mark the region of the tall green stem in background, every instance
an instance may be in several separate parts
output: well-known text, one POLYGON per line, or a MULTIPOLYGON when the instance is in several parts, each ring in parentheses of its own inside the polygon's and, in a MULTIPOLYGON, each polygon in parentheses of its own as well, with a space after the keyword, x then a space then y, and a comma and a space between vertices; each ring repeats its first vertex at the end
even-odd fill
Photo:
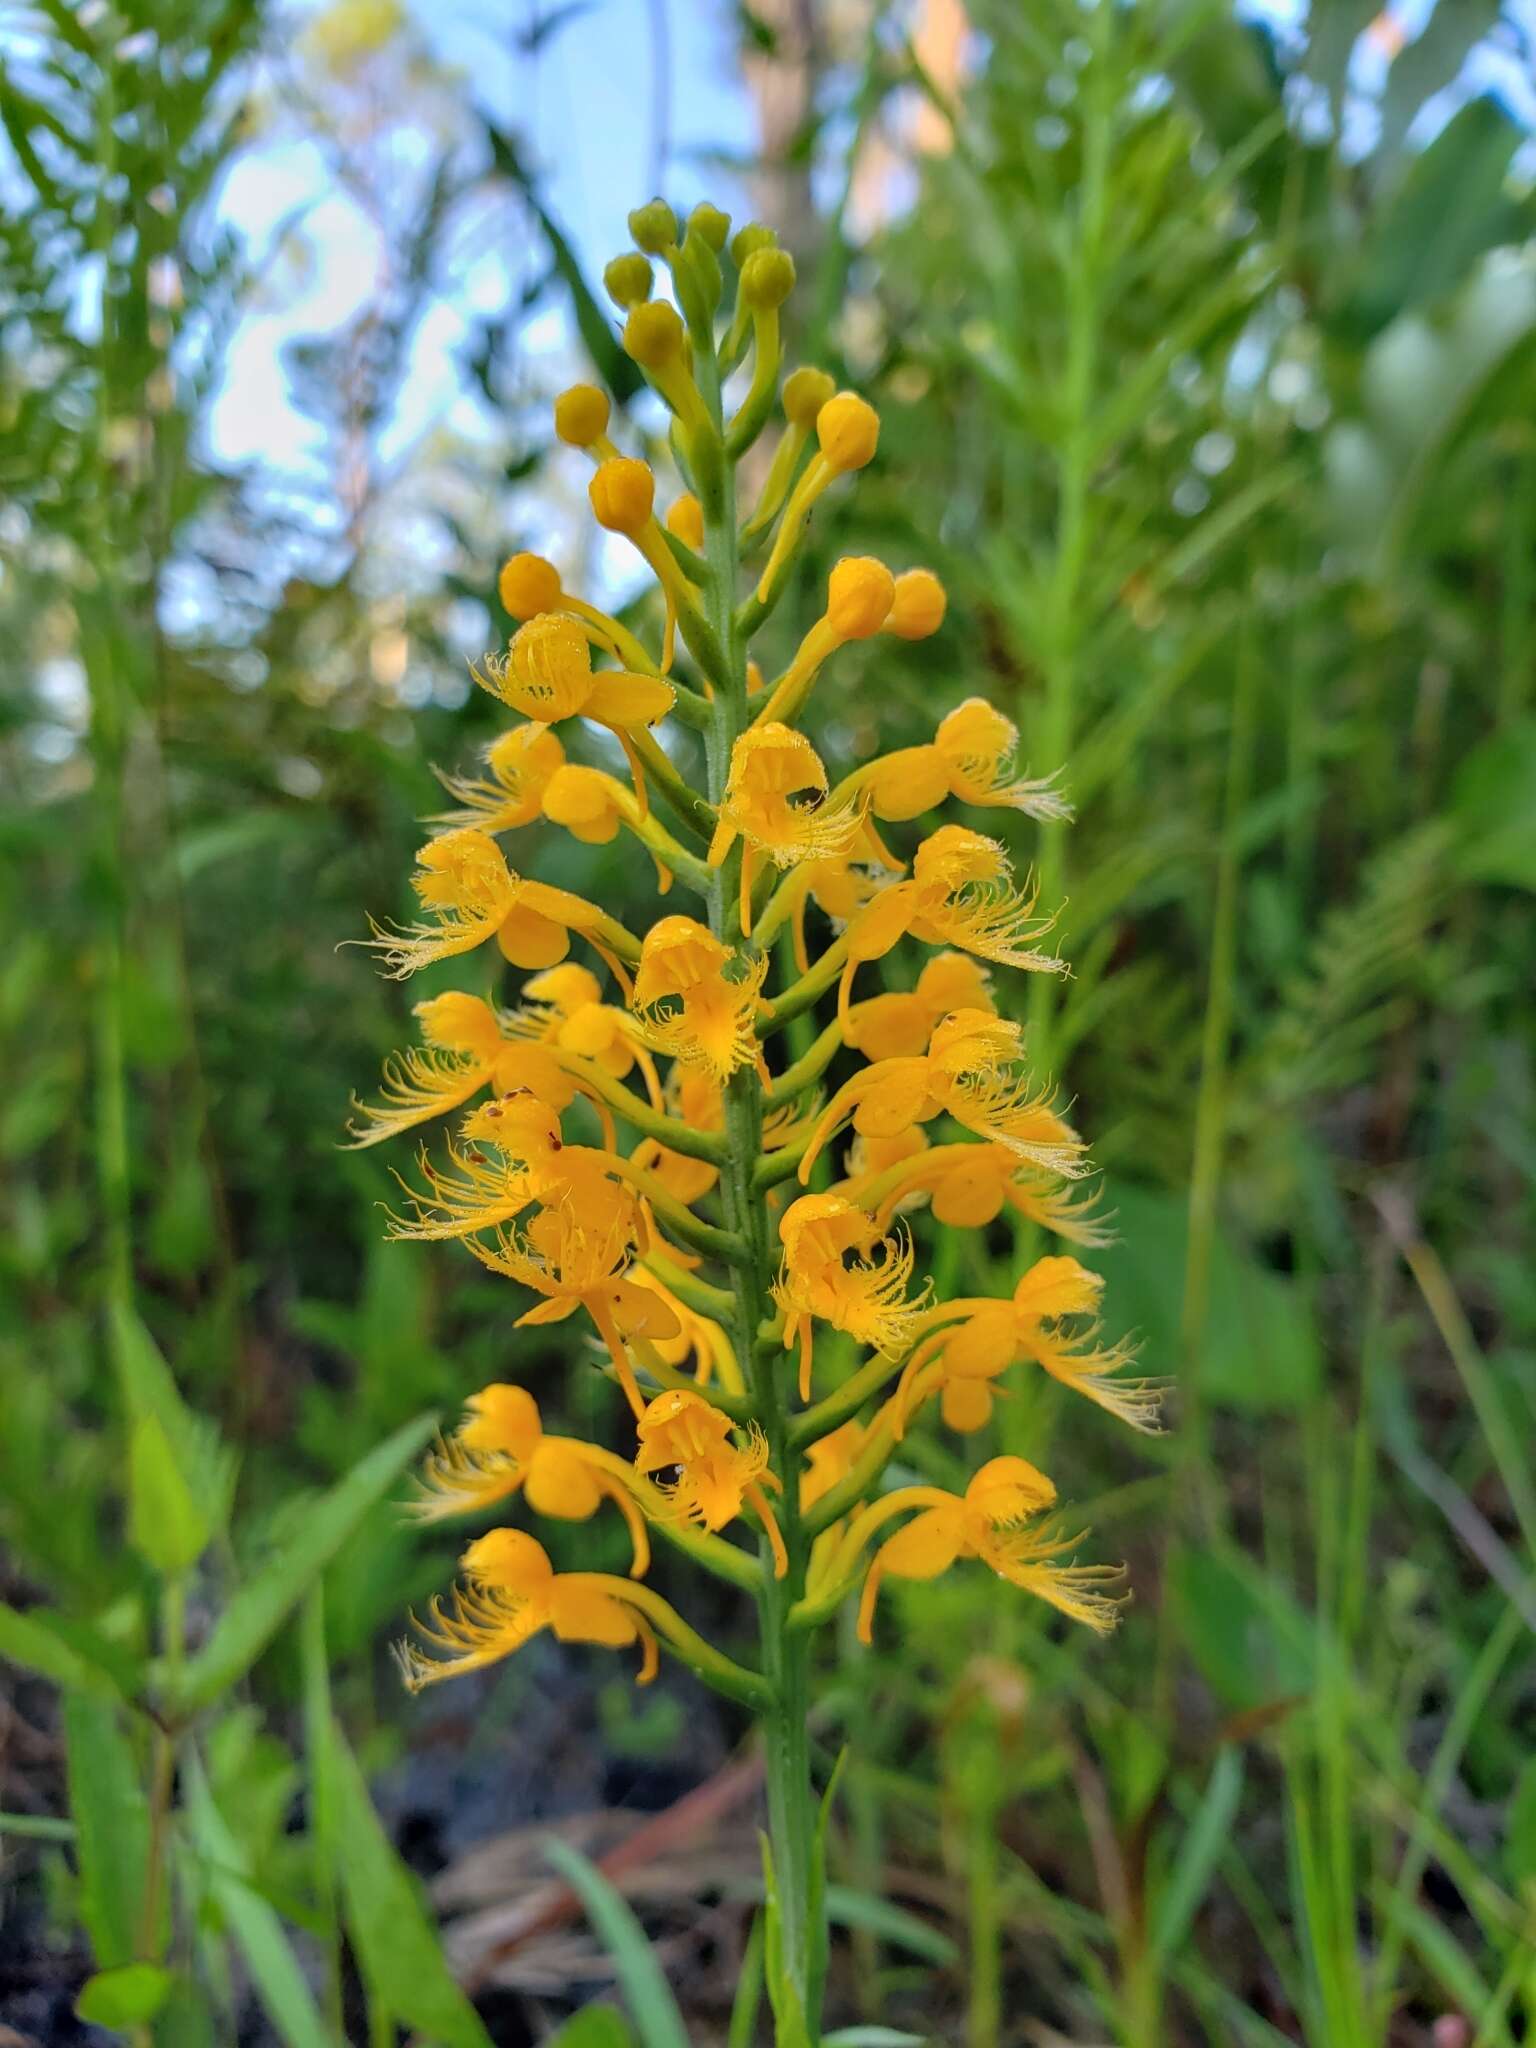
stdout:
MULTIPOLYGON (((1031 755, 1045 773, 1063 770, 1071 754, 1081 677, 1085 581, 1093 535, 1091 488, 1095 464, 1094 431, 1099 376, 1102 266, 1114 110, 1110 95, 1111 8, 1098 8, 1091 15, 1092 54, 1083 74, 1082 168, 1075 212, 1065 222, 1060 246, 1065 312, 1063 347, 1053 396, 1057 435, 1054 456, 1056 503, 1053 547, 1039 654, 1045 683, 1039 718, 1031 739, 1031 755)), ((1031 1058, 1037 1073, 1054 1071, 1052 1035, 1059 996, 1055 976, 1031 976, 1027 1017, 1031 1058)), ((1053 820, 1042 824, 1038 873, 1041 900, 1048 911, 1060 904, 1066 883, 1066 824, 1053 820)))

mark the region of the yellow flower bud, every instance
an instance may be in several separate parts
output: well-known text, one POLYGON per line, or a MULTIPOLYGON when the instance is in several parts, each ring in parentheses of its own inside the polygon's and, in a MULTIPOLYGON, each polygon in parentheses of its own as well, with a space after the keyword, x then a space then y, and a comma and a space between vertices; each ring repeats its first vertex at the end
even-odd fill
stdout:
POLYGON ((628 214, 628 226, 638 248, 648 254, 659 255, 676 245, 678 238, 677 221, 672 209, 659 197, 628 214))
POLYGON ((627 353, 644 369, 662 370, 683 357, 686 347, 686 336, 682 321, 675 308, 664 300, 635 305, 628 314, 623 333, 623 344, 627 353))
POLYGON ((902 573, 895 581, 893 600, 885 628, 903 639, 916 640, 931 636, 943 622, 947 604, 946 593, 939 579, 930 570, 919 568, 902 573))
POLYGON ((723 249, 730 226, 730 217, 708 202, 700 202, 689 215, 688 232, 697 234, 717 254, 723 249))
POLYGON ((522 551, 504 564, 498 579, 498 593, 505 609, 515 620, 524 621, 557 608, 563 595, 559 571, 545 557, 522 551))
POLYGON ((785 381, 782 393, 783 410, 791 424, 808 430, 815 425, 823 407, 834 397, 836 386, 830 374, 817 368, 804 366, 791 373, 785 381))
POLYGON ((617 306, 626 308, 649 299, 653 281, 652 266, 645 256, 632 250, 609 261, 604 271, 604 286, 617 306))
POLYGON ((558 436, 569 445, 584 448, 589 447, 606 433, 610 416, 610 405, 607 395, 596 386, 578 384, 561 393, 555 402, 555 425, 558 436))
POLYGON ((750 255, 761 249, 774 247, 777 243, 776 232, 771 227, 759 222, 749 222, 739 229, 731 241, 731 256, 739 272, 744 267, 750 255))
POLYGON ((667 530, 696 552, 702 549, 704 542, 704 531, 702 510, 699 500, 690 492, 678 498, 668 510, 665 521, 667 530))
POLYGON ((748 257, 740 272, 739 295, 742 303, 754 312, 772 311, 782 305, 789 295, 795 283, 795 265, 788 252, 777 248, 759 248, 748 257))
POLYGON ((621 457, 602 462, 589 484, 589 497, 597 522, 606 529, 634 538, 641 534, 653 516, 655 481, 649 466, 638 460, 621 457))
POLYGON ((822 455, 830 469, 838 473, 861 469, 873 458, 878 443, 879 419, 873 407, 855 393, 841 392, 826 402, 816 418, 816 430, 822 455))
POLYGON ((830 572, 826 618, 831 633, 838 643, 871 637, 885 624, 893 603, 896 584, 888 568, 873 557, 850 557, 841 559, 830 572))

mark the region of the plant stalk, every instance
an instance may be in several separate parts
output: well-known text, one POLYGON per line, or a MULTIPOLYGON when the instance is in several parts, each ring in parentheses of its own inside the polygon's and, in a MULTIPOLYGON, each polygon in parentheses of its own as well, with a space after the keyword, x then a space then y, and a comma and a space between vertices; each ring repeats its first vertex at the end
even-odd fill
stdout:
MULTIPOLYGON (((778 1975, 792 1990, 804 2022, 803 2040, 820 2040, 819 1958, 825 1947, 814 1904, 815 1812, 811 1789, 808 1727, 810 1642, 807 1633, 789 1628, 789 1612, 804 1593, 808 1543, 799 1516, 781 1357, 762 1353, 756 1341, 760 1326, 774 1315, 770 1280, 774 1269, 768 1215, 753 1178, 762 1152, 765 1088, 755 1068, 745 1067, 732 1076, 725 1099, 726 1156, 719 1180, 727 1226, 749 1253, 736 1269, 734 1338, 747 1375, 753 1414, 768 1440, 771 1468, 785 1483, 775 1502, 789 1563, 787 1575, 776 1579, 766 1537, 758 1602, 762 1670, 773 1695, 762 1717, 768 1818, 778 1922, 778 1975)), ((705 521, 706 613, 721 648, 723 671, 716 677, 715 722, 707 750, 709 797, 717 807, 723 798, 733 744, 748 725, 746 646, 735 608, 739 566, 732 461, 723 453, 721 475, 698 478, 705 521)), ((708 902, 714 935, 732 943, 728 920, 737 896, 739 844, 718 873, 708 902)), ((718 369, 709 351, 699 351, 698 372, 705 402, 718 426, 720 418, 718 369)), ((775 2015, 781 2048, 800 2048, 782 2010, 775 2015)))

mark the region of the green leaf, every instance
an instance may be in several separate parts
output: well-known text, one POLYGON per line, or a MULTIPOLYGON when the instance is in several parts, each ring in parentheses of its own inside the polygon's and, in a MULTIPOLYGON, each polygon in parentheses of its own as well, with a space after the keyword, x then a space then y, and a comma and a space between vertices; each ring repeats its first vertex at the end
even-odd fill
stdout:
POLYGON ((790 1977, 784 1959, 781 1909, 779 1904, 777 1879, 770 1840, 766 1833, 759 1834, 764 1880, 764 1973, 775 2024, 776 2048, 811 2048, 806 2018, 797 1988, 790 1977))
POLYGON ((686 2031, 674 1997, 640 1924, 626 1902, 590 1860, 556 1837, 545 1843, 545 1857, 583 1901, 591 1925, 608 1952, 643 2048, 688 2048, 686 2031))
POLYGON ((547 2048, 634 2048, 634 2037, 620 2014, 612 2006, 592 2004, 578 2012, 548 2040, 547 2048))
POLYGON ((132 1308, 114 1303, 111 1313, 112 1353, 131 1427, 152 1416, 163 1432, 168 1452, 189 1496, 204 1519, 211 1536, 227 1528, 233 1494, 235 1462, 211 1423, 195 1414, 182 1399, 172 1373, 148 1328, 132 1308))
POLYGON ((853 2025, 836 2031, 823 2037, 821 2048, 924 2048, 928 2037, 877 2025, 853 2025))
POLYGON ((493 2048, 483 2025, 444 1960, 435 1926, 423 1906, 414 1877, 396 1854, 375 1813, 363 1776, 339 1729, 333 1721, 323 1763, 338 1834, 340 1875, 347 1921, 371 2004, 423 2035, 438 2048, 493 2048))
POLYGON ((1229 1841, 1243 1790, 1244 1770, 1240 1751, 1228 1745, 1219 1752, 1201 1801, 1181 1840, 1171 1869, 1159 1893, 1153 1917, 1150 1947, 1155 1959, 1166 1962, 1183 1940, 1206 1893, 1222 1852, 1229 1841))
POLYGON ((173 1973, 161 1966, 143 1962, 135 1962, 98 1972, 85 1983, 76 2001, 75 2010, 81 2021, 119 2031, 147 2023, 161 2010, 174 1984, 173 1973))
POLYGON ((1521 1767, 1505 1818, 1504 1862, 1511 1882, 1519 1892, 1536 1884, 1536 1755, 1527 1758, 1521 1767))
POLYGON ((1462 763, 1451 790, 1450 811, 1458 830, 1457 870, 1466 881, 1511 885, 1536 892, 1536 719, 1527 719, 1481 742, 1462 763))
POLYGON ((85 1692, 70 1692, 65 1697, 63 1717, 66 1744, 69 1803, 77 1828, 75 1855, 79 1876, 79 1910, 100 1969, 109 1972, 134 1960, 139 1931, 137 1923, 149 1848, 149 1815, 134 1756, 114 1707, 85 1692))
POLYGON ((925 1921, 882 1898, 834 1884, 826 1889, 828 1918, 836 1925, 867 1930, 887 1942, 939 1967, 951 1967, 960 1957, 955 1941, 925 1921))
POLYGON ((0 1656, 53 1682, 64 1689, 121 1698, 136 1685, 139 1673, 133 1659, 93 1631, 88 1625, 70 1621, 43 1610, 19 1611, 0 1603, 0 1656))
POLYGON ((1510 194, 1507 182, 1511 159, 1522 138, 1520 131, 1489 96, 1481 96, 1464 105, 1428 146, 1410 160, 1410 167, 1394 197, 1374 220, 1346 301, 1337 311, 1341 325, 1353 339, 1367 339, 1405 310, 1441 298, 1459 284, 1483 252, 1529 234, 1529 211, 1510 194))
POLYGON ((848 1753, 846 1746, 839 1753, 821 1799, 813 1839, 807 1904, 809 1953, 808 1964, 808 1991, 811 2011, 819 2013, 829 1958, 826 1871, 827 1842, 831 1813, 848 1753))
MULTIPOLYGON (((1227 1234, 1217 1230, 1211 1249, 1205 1330, 1200 1355, 1200 1383, 1208 1399, 1242 1412, 1261 1413, 1302 1409, 1321 1383, 1321 1355, 1309 1294, 1303 1283, 1272 1270, 1240 1251, 1227 1234)), ((1105 1209, 1116 1216, 1117 1242, 1095 1253, 1094 1264, 1104 1277, 1115 1333, 1137 1337, 1148 1369, 1156 1374, 1181 1355, 1181 1327, 1188 1240, 1187 1198, 1124 1181, 1106 1186, 1105 1209)))
POLYGON ((135 1421, 130 1434, 128 1535, 131 1544, 162 1577, 175 1580, 190 1570, 207 1545, 211 1533, 176 1462, 165 1429, 156 1415, 146 1412, 135 1421))
POLYGON ((1175 1554, 1169 1579, 1190 1653, 1217 1695, 1231 1710, 1240 1711, 1312 1693, 1319 1660, 1318 1631, 1284 1590, 1239 1552, 1182 1545, 1175 1554))
POLYGON ((212 1702, 242 1678, 370 1508, 385 1494, 434 1433, 437 1418, 419 1416, 383 1442, 336 1485, 311 1506, 274 1556, 233 1597, 203 1648, 187 1663, 172 1702, 180 1712, 191 1712, 212 1702))
POLYGON ((276 1911, 246 1881, 249 1859, 217 1808, 202 1770, 191 1770, 186 1810, 194 1843, 204 1859, 206 1885, 243 1957, 259 2000, 286 2048, 339 2048, 320 2015, 276 1911))
POLYGON ((616 339, 612 321, 596 299, 565 236, 540 200, 534 179, 523 164, 513 138, 488 123, 487 131, 496 168, 516 186, 543 232, 549 246, 554 269, 569 293, 574 317, 583 344, 607 386, 621 404, 629 402, 644 386, 642 375, 616 339))
POLYGON ((755 2041, 764 1985, 764 1918, 760 1912, 754 1916, 739 1970, 730 2019, 727 2048, 751 2048, 755 2041))

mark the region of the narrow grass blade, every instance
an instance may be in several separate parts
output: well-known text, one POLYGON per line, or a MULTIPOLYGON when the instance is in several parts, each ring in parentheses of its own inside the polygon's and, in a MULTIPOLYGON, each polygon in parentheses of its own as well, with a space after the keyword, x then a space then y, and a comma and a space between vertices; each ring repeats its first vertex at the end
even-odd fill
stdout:
POLYGON ((688 2048, 687 2035, 675 1999, 640 1924, 627 1903, 591 1861, 569 1845, 551 1837, 545 1848, 546 1858, 579 1896, 593 1927, 609 1953, 643 2048, 688 2048))

